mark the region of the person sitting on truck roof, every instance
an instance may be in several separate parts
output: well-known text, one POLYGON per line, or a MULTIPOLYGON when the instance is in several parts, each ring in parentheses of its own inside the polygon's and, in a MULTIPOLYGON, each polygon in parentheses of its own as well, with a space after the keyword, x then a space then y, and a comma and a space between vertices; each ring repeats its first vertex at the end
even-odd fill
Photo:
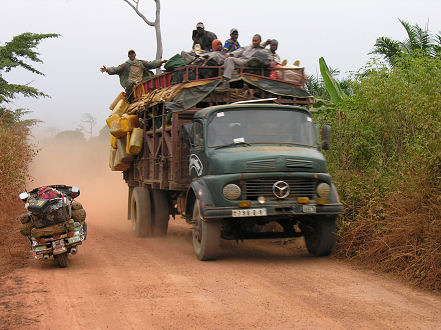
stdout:
POLYGON ((240 45, 238 41, 238 31, 236 28, 232 28, 230 31, 230 39, 226 40, 223 48, 223 52, 225 53, 229 53, 236 50, 240 48, 240 45))
POLYGON ((268 39, 262 45, 262 47, 267 47, 265 46, 270 45, 270 47, 268 51, 271 57, 272 61, 276 63, 280 63, 281 61, 280 57, 276 52, 276 51, 278 48, 278 41, 275 39, 268 39))
POLYGON ((226 55, 222 50, 223 50, 222 46, 222 42, 218 39, 217 39, 212 42, 212 47, 213 51, 202 54, 201 57, 205 58, 203 65, 207 65, 207 63, 211 61, 214 62, 213 65, 223 65, 226 55))
POLYGON ((224 79, 222 83, 218 88, 218 90, 223 90, 229 88, 229 81, 236 66, 245 66, 247 63, 255 53, 262 50, 263 48, 261 45, 261 37, 259 34, 255 34, 252 39, 252 44, 246 47, 242 47, 226 55, 227 56, 224 62, 224 68, 223 77, 224 79))
POLYGON ((208 31, 206 31, 203 22, 198 22, 195 31, 194 29, 192 35, 193 45, 193 49, 195 49, 196 44, 199 44, 201 49, 204 51, 211 51, 212 49, 212 44, 213 40, 217 39, 217 37, 215 33, 208 31))
POLYGON ((129 59, 124 63, 118 66, 112 67, 108 67, 104 66, 99 70, 102 72, 106 72, 110 75, 118 74, 120 78, 121 87, 125 88, 126 93, 126 97, 130 103, 133 97, 133 86, 138 83, 142 81, 152 74, 148 69, 159 68, 162 64, 167 62, 167 60, 160 60, 148 61, 140 60, 136 59, 136 54, 133 49, 128 51, 128 55, 129 59))
POLYGON ((217 39, 212 42, 213 51, 204 53, 200 55, 196 55, 192 57, 192 61, 188 64, 199 67, 199 70, 193 67, 189 69, 189 74, 188 79, 190 80, 210 78, 219 76, 219 72, 218 68, 200 68, 206 66, 219 66, 223 65, 226 54, 222 50, 222 42, 217 39))

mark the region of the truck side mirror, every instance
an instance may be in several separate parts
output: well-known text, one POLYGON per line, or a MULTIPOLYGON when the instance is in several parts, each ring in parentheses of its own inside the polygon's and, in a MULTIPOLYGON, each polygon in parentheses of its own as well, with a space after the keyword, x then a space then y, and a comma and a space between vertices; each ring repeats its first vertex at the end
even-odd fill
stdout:
POLYGON ((332 128, 328 125, 323 125, 321 133, 321 140, 322 138, 321 148, 324 150, 329 150, 330 148, 331 129, 332 128))

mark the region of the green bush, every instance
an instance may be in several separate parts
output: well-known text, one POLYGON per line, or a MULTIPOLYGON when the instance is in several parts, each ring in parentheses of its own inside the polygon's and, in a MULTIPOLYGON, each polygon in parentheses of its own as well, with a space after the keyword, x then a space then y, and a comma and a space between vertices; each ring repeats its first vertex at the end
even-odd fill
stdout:
POLYGON ((441 69, 441 62, 439 58, 408 57, 398 58, 395 67, 391 68, 374 63, 360 71, 354 78, 352 89, 353 95, 339 103, 336 109, 318 112, 316 116, 318 121, 333 126, 332 149, 328 152, 329 168, 339 189, 340 197, 345 206, 345 213, 340 222, 339 241, 337 245, 337 254, 356 259, 386 271, 396 272, 427 287, 441 290, 441 69))

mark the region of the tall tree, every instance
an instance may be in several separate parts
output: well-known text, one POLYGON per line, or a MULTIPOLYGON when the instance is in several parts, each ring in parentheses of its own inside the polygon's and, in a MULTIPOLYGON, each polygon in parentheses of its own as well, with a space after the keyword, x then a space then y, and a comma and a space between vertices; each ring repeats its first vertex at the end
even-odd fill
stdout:
POLYGON ((93 130, 97 122, 97 119, 90 113, 85 113, 82 115, 82 119, 81 122, 79 126, 79 129, 84 132, 90 137, 88 138, 92 138, 93 134, 93 130))
POLYGON ((138 16, 142 18, 144 22, 150 26, 152 26, 155 28, 156 36, 157 49, 156 50, 156 55, 155 59, 158 60, 162 59, 163 51, 162 40, 160 26, 160 0, 154 0, 156 4, 155 20, 153 21, 148 20, 139 10, 139 4, 140 0, 122 0, 125 2, 136 12, 138 16))
POLYGON ((8 83, 4 77, 4 73, 10 72, 14 68, 22 68, 35 74, 44 75, 30 64, 25 62, 27 60, 33 62, 42 63, 38 53, 35 49, 42 39, 58 37, 58 34, 44 34, 24 33, 14 37, 11 41, 0 47, 0 117, 2 117, 15 122, 18 121, 22 114, 26 113, 26 109, 12 109, 7 105, 20 94, 26 97, 47 97, 49 96, 33 87, 26 85, 14 84, 8 83))
POLYGON ((427 26, 423 29, 417 24, 413 25, 403 20, 399 19, 399 21, 404 28, 407 34, 407 38, 403 41, 397 41, 387 37, 381 37, 377 38, 374 49, 370 54, 378 54, 383 56, 387 60, 389 64, 394 65, 395 63, 394 57, 399 56, 408 55, 413 56, 415 55, 431 57, 441 54, 441 34, 435 35, 431 34, 427 26))

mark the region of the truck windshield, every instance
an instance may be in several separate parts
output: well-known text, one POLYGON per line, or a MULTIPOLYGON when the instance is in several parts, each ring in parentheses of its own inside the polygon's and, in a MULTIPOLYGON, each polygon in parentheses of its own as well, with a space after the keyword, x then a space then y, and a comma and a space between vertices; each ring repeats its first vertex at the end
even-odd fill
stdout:
POLYGON ((311 118, 308 114, 301 111, 285 110, 279 110, 259 108, 260 109, 251 109, 229 110, 215 113, 210 119, 207 130, 207 147, 214 147, 236 143, 265 144, 288 144, 310 146, 316 146, 316 139, 314 126, 311 118))

